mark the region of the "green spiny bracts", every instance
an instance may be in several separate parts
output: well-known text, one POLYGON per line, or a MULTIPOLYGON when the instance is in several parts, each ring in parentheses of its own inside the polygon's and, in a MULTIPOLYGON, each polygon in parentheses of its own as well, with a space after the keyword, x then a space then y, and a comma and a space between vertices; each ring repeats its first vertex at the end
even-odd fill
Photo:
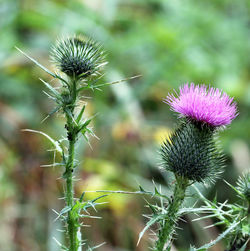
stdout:
POLYGON ((63 40, 59 40, 54 48, 53 46, 51 56, 52 60, 60 70, 70 77, 74 77, 79 79, 83 79, 92 76, 98 75, 100 68, 106 64, 104 54, 101 45, 89 39, 85 39, 81 37, 74 37, 63 40))
POLYGON ((202 182, 206 180, 212 181, 216 177, 222 172, 222 156, 218 150, 215 141, 214 136, 215 132, 213 128, 210 127, 197 122, 187 120, 183 120, 180 125, 171 136, 170 138, 165 141, 161 148, 161 153, 163 161, 163 167, 168 170, 178 175, 189 179, 193 181, 202 182))
POLYGON ((238 179, 237 184, 237 188, 238 190, 241 194, 248 202, 250 205, 250 172, 247 173, 238 179))

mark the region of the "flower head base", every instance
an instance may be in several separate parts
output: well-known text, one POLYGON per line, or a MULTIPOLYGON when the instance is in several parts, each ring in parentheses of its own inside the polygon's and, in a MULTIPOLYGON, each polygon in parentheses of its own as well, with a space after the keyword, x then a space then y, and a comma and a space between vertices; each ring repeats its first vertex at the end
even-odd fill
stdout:
POLYGON ((104 61, 104 53, 102 50, 100 45, 93 41, 89 39, 87 40, 80 37, 74 37, 63 40, 58 41, 57 45, 52 48, 51 58, 56 64, 59 69, 63 72, 70 77, 85 78, 91 75, 98 75, 100 68, 106 64, 104 61))
POLYGON ((231 123, 232 120, 237 116, 237 112, 236 103, 225 93, 216 88, 208 88, 204 85, 200 86, 199 85, 195 86, 193 82, 190 85, 186 84, 180 88, 180 94, 175 96, 174 94, 169 94, 164 101, 166 103, 170 105, 172 110, 180 114, 181 117, 186 117, 199 122, 215 127, 225 126, 231 123))
POLYGON ((199 182, 210 181, 214 181, 220 174, 223 170, 223 155, 217 149, 216 144, 214 138, 214 130, 209 127, 204 127, 197 123, 192 123, 184 118, 179 126, 170 137, 171 138, 167 139, 161 147, 161 154, 163 161, 163 168, 174 173, 179 176, 187 178, 190 180, 199 182))

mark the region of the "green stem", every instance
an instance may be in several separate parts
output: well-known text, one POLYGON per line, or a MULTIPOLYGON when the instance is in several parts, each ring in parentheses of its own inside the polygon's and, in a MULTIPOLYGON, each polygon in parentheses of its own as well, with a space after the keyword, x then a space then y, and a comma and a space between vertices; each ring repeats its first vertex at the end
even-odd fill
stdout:
MULTIPOLYGON (((74 159, 75 141, 73 140, 69 142, 69 151, 68 162, 66 166, 67 167, 66 172, 67 172, 66 183, 66 205, 72 208, 74 204, 74 192, 73 179, 74 163, 74 159)), ((76 219, 74 219, 74 215, 72 215, 72 211, 68 211, 68 219, 67 221, 68 225, 69 245, 69 250, 72 251, 78 251, 79 242, 77 238, 77 233, 78 229, 76 219)))
MULTIPOLYGON (((64 110, 67 120, 66 129, 67 127, 68 141, 68 154, 65 173, 64 178, 65 176, 66 182, 66 205, 72 209, 74 205, 74 188, 73 175, 75 167, 74 159, 75 151, 75 146, 77 139, 77 133, 75 129, 74 120, 73 122, 74 114, 74 110, 76 99, 76 82, 72 80, 72 88, 70 92, 71 104, 66 104, 68 105, 64 108, 69 110, 64 110)), ((79 251, 80 241, 77 234, 79 230, 79 226, 78 217, 73 214, 72 210, 68 211, 67 226, 67 231, 69 239, 69 251, 79 251)))
POLYGON ((176 176, 176 184, 173 196, 172 202, 168 205, 166 216, 164 220, 161 224, 160 229, 158 235, 158 239, 156 242, 155 246, 154 251, 160 251, 169 250, 164 248, 166 243, 170 242, 175 229, 178 218, 179 218, 177 212, 178 214, 179 209, 182 204, 185 197, 186 188, 188 187, 189 183, 188 179, 178 176, 176 176))

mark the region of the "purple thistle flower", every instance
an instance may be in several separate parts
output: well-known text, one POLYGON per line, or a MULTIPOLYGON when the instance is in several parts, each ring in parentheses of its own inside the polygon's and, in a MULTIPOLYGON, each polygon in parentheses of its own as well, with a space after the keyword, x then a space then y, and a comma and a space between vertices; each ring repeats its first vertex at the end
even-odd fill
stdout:
POLYGON ((194 120, 208 124, 213 127, 224 126, 230 124, 233 119, 238 115, 237 110, 236 103, 224 92, 216 88, 210 87, 208 88, 204 85, 198 86, 191 82, 190 87, 188 83, 180 87, 180 92, 179 96, 175 91, 176 95, 170 93, 164 100, 165 103, 169 104, 172 110, 180 114, 181 117, 185 117, 190 118, 194 120))

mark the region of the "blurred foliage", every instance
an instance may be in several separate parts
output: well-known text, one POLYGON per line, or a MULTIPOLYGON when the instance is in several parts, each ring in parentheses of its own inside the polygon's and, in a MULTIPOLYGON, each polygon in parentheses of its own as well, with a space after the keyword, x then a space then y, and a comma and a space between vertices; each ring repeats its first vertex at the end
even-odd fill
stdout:
MULTIPOLYGON (((139 183, 150 188, 152 179, 163 185, 171 179, 159 170, 159 142, 170 133, 176 122, 176 117, 162 101, 168 92, 185 82, 205 83, 221 88, 235 98, 239 105, 240 114, 229 129, 220 133, 220 141, 227 160, 224 178, 230 183, 234 184, 239 174, 250 167, 250 87, 249 30, 250 2, 246 0, 181 1, 143 0, 0 0, 0 27, 1 31, 0 48, 0 147, 0 180, 1 184, 0 197, 1 206, 0 211, 0 250, 7 251, 45 251, 58 250, 51 236, 60 240, 60 234, 56 230, 58 222, 51 224, 56 217, 50 208, 62 209, 61 201, 56 198, 62 196, 63 187, 60 178, 62 171, 58 169, 40 168, 41 164, 51 163, 52 153, 45 150, 51 147, 47 141, 39 136, 20 132, 23 127, 44 131, 50 135, 59 136, 63 134, 64 120, 61 115, 51 117, 41 124, 42 119, 49 113, 53 105, 42 92, 44 88, 38 77, 51 81, 49 76, 21 55, 13 46, 19 47, 53 71, 49 56, 50 47, 58 37, 80 33, 94 38, 102 43, 107 52, 109 64, 106 68, 104 80, 111 81, 140 74, 141 78, 105 88, 100 92, 82 93, 88 102, 87 110, 90 116, 97 113, 93 127, 100 140, 91 139, 92 149, 81 141, 78 159, 84 160, 78 174, 83 178, 78 184, 77 191, 103 189, 137 190, 139 183)), ((99 250, 147 250, 149 236, 145 235, 139 246, 135 247, 139 233, 147 221, 140 215, 148 211, 143 207, 145 203, 142 197, 127 195, 109 195, 107 204, 96 214, 104 219, 87 222, 93 227, 84 229, 86 238, 90 236, 90 242, 96 244, 107 241, 99 250)), ((190 244, 203 244, 221 230, 216 228, 209 231, 203 230, 197 222, 184 227, 176 244, 177 250, 185 250, 190 244)), ((225 184, 220 180, 215 187, 206 190, 207 196, 212 198, 217 190, 219 200, 238 200, 225 184)), ((212 250, 223 250, 222 244, 217 246, 212 250)))

